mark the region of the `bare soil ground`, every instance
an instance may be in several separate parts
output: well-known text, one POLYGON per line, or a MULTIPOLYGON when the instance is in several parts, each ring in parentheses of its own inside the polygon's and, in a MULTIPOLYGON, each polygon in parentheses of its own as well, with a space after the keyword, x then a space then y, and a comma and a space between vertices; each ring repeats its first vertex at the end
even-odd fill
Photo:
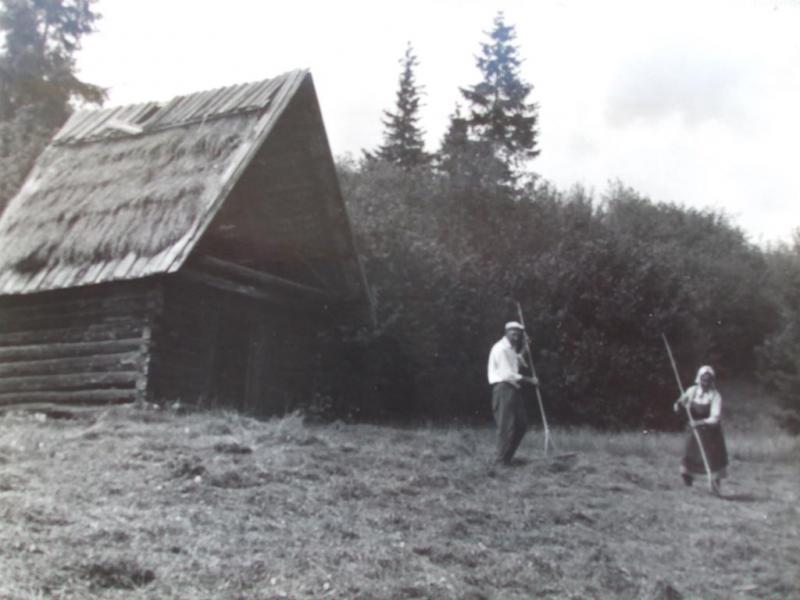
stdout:
POLYGON ((543 458, 541 433, 531 432, 522 443, 520 465, 500 470, 490 468, 494 432, 489 428, 397 428, 347 424, 307 425, 297 416, 263 422, 229 413, 179 415, 169 411, 115 408, 71 419, 53 419, 41 414, 9 414, 0 418, 0 599, 60 598, 259 599, 299 598, 405 599, 618 598, 671 599, 800 598, 800 520, 797 440, 781 433, 730 432, 731 478, 724 483, 724 499, 711 496, 701 481, 686 489, 677 474, 682 435, 635 433, 614 435, 583 431, 554 431, 560 452, 575 452, 575 456, 543 458))

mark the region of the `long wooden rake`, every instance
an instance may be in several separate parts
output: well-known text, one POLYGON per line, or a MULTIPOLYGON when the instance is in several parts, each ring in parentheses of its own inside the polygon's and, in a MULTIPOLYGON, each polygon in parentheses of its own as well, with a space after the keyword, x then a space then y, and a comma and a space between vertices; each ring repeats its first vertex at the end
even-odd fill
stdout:
MULTIPOLYGON (((697 429, 688 404, 684 404, 689 423, 699 448, 702 459, 708 480, 709 488, 712 493, 717 494, 717 489, 714 483, 706 453, 702 441, 701 437, 697 429)), ((665 334, 661 334, 670 360, 675 377, 682 397, 685 393, 669 343, 665 334)))
MULTIPOLYGON (((549 451, 549 447, 552 443, 554 450, 556 449, 555 443, 551 441, 548 423, 545 412, 541 393, 538 385, 533 387, 535 387, 538 404, 543 423, 544 437, 544 452, 546 457, 549 451)), ((523 329, 523 335, 525 351, 530 365, 532 376, 538 379, 535 369, 527 335, 523 329)), ((525 322, 520 303, 516 301, 519 321, 521 325, 525 328, 525 322)))

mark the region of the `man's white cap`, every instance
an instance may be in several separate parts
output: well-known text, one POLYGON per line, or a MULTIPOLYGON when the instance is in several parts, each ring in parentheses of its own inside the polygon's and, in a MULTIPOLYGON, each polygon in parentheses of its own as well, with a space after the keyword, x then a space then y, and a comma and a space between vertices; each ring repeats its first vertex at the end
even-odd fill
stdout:
POLYGON ((516 321, 510 321, 505 324, 505 329, 506 331, 510 329, 518 329, 524 331, 524 328, 521 323, 520 323, 516 321))

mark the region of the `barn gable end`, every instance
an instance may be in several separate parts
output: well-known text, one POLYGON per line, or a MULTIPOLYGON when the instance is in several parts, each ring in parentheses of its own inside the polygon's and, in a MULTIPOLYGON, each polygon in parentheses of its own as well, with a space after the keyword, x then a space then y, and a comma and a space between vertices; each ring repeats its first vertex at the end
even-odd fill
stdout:
POLYGON ((311 80, 302 84, 273 129, 269 137, 255 155, 188 260, 186 271, 220 272, 227 263, 245 268, 238 271, 244 275, 247 269, 287 280, 299 291, 314 292, 333 298, 353 298, 363 293, 364 283, 352 241, 349 222, 340 193, 318 105, 311 80))

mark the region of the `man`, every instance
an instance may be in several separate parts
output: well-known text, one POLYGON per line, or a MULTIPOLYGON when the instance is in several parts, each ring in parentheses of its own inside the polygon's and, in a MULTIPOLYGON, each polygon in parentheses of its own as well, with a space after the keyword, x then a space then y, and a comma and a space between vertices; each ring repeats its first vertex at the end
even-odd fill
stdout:
POLYGON ((510 466, 512 458, 526 431, 527 425, 523 394, 521 388, 523 382, 538 386, 538 380, 534 377, 522 375, 521 368, 529 368, 521 353, 523 344, 524 329, 520 323, 513 321, 506 324, 504 337, 494 344, 489 354, 488 367, 488 380, 492 387, 492 408, 497 427, 497 446, 496 463, 510 466))

